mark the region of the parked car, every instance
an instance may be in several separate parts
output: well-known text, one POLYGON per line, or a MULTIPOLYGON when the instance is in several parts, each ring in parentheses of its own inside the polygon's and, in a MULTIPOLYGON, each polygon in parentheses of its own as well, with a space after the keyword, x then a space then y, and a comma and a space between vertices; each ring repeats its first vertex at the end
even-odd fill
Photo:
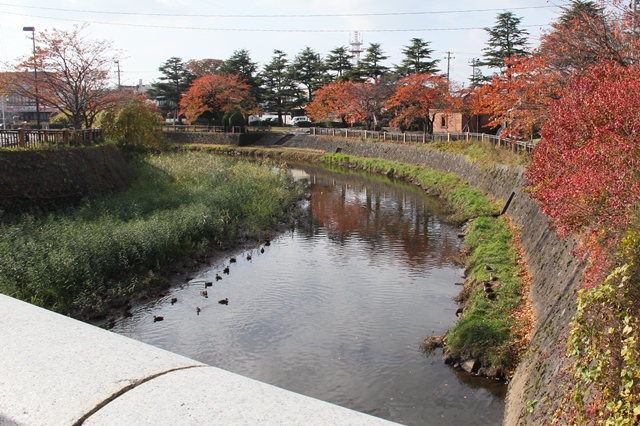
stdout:
POLYGON ((293 117, 291 121, 292 125, 296 126, 299 125, 300 122, 311 122, 311 121, 308 117, 304 116, 295 116, 297 117, 293 117))

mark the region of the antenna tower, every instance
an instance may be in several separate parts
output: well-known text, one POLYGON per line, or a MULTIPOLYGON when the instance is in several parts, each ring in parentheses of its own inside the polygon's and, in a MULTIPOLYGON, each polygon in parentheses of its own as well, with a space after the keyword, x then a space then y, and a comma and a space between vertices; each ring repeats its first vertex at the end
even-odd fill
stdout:
POLYGON ((362 47, 363 43, 361 37, 361 31, 353 31, 353 38, 350 38, 350 48, 351 46, 350 52, 352 56, 352 61, 354 66, 358 65, 360 61, 360 55, 363 51, 362 47))

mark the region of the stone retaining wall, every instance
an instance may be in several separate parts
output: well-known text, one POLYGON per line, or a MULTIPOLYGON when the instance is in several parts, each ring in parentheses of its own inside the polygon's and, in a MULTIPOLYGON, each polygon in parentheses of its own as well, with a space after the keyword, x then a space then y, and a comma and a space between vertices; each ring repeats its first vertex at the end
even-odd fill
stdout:
POLYGON ((12 150, 0 151, 0 210, 11 213, 66 205, 89 194, 98 194, 122 190, 131 183, 133 176, 119 149, 113 144, 103 146, 48 150, 12 150))
POLYGON ((163 132, 163 136, 169 141, 173 143, 190 144, 211 144, 232 145, 243 146, 255 143, 266 135, 263 133, 254 132, 250 133, 212 133, 204 132, 200 133, 192 132, 163 132))
POLYGON ((342 153, 362 157, 377 158, 424 166, 441 171, 453 173, 501 202, 505 202, 514 191, 515 195, 507 213, 522 233, 521 241, 529 271, 533 278, 530 294, 536 318, 530 349, 518 368, 509 386, 504 425, 546 424, 553 414, 547 402, 556 401, 560 396, 562 381, 560 373, 566 361, 564 357, 569 323, 575 312, 575 300, 583 265, 575 260, 571 253, 573 243, 560 241, 553 230, 549 229, 547 220, 535 202, 528 197, 524 190, 525 185, 524 168, 498 165, 486 170, 469 163, 464 157, 427 149, 421 146, 336 139, 306 135, 298 135, 288 141, 285 146, 316 149, 334 152, 339 149, 342 153), (527 407, 534 409, 528 413, 527 407))

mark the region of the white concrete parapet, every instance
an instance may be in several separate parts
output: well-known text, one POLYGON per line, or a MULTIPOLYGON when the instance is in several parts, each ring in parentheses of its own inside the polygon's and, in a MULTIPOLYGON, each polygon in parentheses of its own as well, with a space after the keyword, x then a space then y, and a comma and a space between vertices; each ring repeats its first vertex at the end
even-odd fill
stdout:
POLYGON ((288 391, 216 368, 189 359, 5 296, 0 294, 0 425, 141 425, 272 425, 390 425, 394 423, 288 391))

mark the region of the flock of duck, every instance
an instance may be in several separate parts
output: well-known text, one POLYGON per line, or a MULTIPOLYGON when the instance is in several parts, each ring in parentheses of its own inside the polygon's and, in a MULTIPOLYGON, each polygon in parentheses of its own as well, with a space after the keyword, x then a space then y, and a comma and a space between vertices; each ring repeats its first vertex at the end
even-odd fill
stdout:
MULTIPOLYGON (((205 298, 208 298, 208 288, 213 286, 214 282, 212 281, 204 281, 204 285, 205 289, 200 291, 200 295, 205 298)), ((234 256, 229 258, 229 265, 225 265, 222 271, 223 274, 228 275, 230 274, 230 267, 232 263, 237 263, 237 258, 234 256)), ((264 247, 269 246, 271 243, 270 238, 265 238, 264 242, 262 246, 259 250, 262 255, 265 251, 264 247)), ((164 320, 164 316, 159 316, 153 315, 153 322, 158 322, 164 320)), ((224 305, 229 305, 229 298, 225 298, 218 301, 219 304, 224 305)), ((215 282, 222 280, 223 278, 219 273, 215 273, 215 282)), ((251 253, 248 253, 244 256, 247 261, 251 261, 252 257, 251 253)), ((199 315, 202 310, 198 305, 195 309, 197 315, 199 315)), ((175 297, 170 300, 172 305, 178 302, 178 299, 175 297)))

